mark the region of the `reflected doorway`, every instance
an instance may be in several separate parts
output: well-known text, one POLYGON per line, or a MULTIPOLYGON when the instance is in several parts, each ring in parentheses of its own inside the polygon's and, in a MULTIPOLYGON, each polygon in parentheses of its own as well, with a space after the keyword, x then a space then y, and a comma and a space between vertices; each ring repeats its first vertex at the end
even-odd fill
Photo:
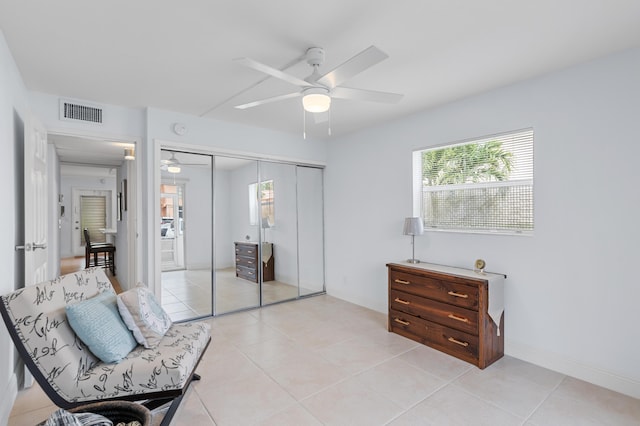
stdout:
POLYGON ((161 241, 161 268, 163 272, 168 271, 185 269, 184 252, 185 229, 184 224, 184 183, 177 184, 163 183, 161 186, 161 197, 160 201, 161 225, 160 229, 161 241))

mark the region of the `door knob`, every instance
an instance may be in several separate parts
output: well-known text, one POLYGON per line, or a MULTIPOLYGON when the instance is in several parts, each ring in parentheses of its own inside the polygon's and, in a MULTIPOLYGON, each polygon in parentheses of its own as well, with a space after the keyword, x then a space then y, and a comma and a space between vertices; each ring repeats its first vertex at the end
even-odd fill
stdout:
POLYGON ((45 249, 47 248, 47 244, 45 243, 40 244, 34 243, 32 245, 33 250, 40 249, 45 249))
POLYGON ((31 251, 32 248, 30 243, 26 243, 25 245, 19 245, 15 246, 15 251, 19 251, 22 250, 27 251, 31 251))

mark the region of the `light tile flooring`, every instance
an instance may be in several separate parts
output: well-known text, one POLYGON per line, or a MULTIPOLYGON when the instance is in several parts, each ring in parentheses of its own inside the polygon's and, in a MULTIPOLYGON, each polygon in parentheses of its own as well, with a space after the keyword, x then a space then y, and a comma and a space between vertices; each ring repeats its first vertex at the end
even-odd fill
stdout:
MULTIPOLYGON (((174 321, 179 321, 201 316, 211 315, 211 270, 178 270, 162 272, 162 306, 174 321)), ((248 308, 259 306, 259 287, 256 283, 236 277, 234 268, 216 269, 216 314, 226 313, 248 308)), ((298 287, 279 281, 268 281, 263 284, 263 301, 264 305, 286 300, 295 299, 298 295, 298 287)), ((311 290, 301 289, 301 294, 310 294, 311 290)))
MULTIPOLYGON (((198 369, 203 379, 193 384, 171 425, 369 425, 524 425, 528 426, 557 425, 640 425, 640 401, 507 356, 483 370, 402 337, 387 332, 385 315, 325 295, 206 320, 212 325, 213 340, 198 369)), ((37 388, 20 393, 8 425, 36 424, 55 409, 37 388)))

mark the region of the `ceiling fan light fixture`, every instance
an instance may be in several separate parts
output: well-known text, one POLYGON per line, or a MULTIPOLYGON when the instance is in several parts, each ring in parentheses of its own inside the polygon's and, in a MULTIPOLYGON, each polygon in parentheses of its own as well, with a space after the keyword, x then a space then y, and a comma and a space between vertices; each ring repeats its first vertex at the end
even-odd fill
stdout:
POLYGON ((167 167, 167 171, 170 173, 177 174, 181 172, 181 168, 179 166, 175 165, 170 165, 167 167))
POLYGON ((317 87, 313 87, 308 89, 304 90, 302 99, 303 105, 304 110, 308 112, 315 113, 319 113, 328 111, 330 107, 331 102, 331 98, 328 93, 329 93, 328 89, 321 88, 317 87))

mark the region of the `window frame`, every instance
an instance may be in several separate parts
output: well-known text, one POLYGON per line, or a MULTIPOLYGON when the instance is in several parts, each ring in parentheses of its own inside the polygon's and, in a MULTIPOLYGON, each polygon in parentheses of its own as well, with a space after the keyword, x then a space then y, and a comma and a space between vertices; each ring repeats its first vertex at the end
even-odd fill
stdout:
MULTIPOLYGON (((535 175, 534 165, 535 143, 535 132, 533 128, 524 128, 491 135, 476 137, 458 141, 420 148, 412 151, 413 191, 413 216, 422 218, 425 231, 436 232, 447 232, 473 234, 521 236, 533 236, 535 229, 535 175), (432 151, 466 145, 473 143, 477 144, 486 143, 493 140, 517 135, 526 132, 531 132, 531 150, 530 154, 531 168, 531 179, 518 179, 477 183, 469 183, 431 186, 430 188, 439 188, 443 191, 466 189, 489 188, 506 187, 520 185, 531 185, 531 229, 522 228, 518 229, 496 229, 464 227, 456 228, 432 226, 426 223, 422 212, 424 188, 428 186, 423 184, 423 152, 432 151)), ((430 192, 438 192, 434 189, 430 192)))

